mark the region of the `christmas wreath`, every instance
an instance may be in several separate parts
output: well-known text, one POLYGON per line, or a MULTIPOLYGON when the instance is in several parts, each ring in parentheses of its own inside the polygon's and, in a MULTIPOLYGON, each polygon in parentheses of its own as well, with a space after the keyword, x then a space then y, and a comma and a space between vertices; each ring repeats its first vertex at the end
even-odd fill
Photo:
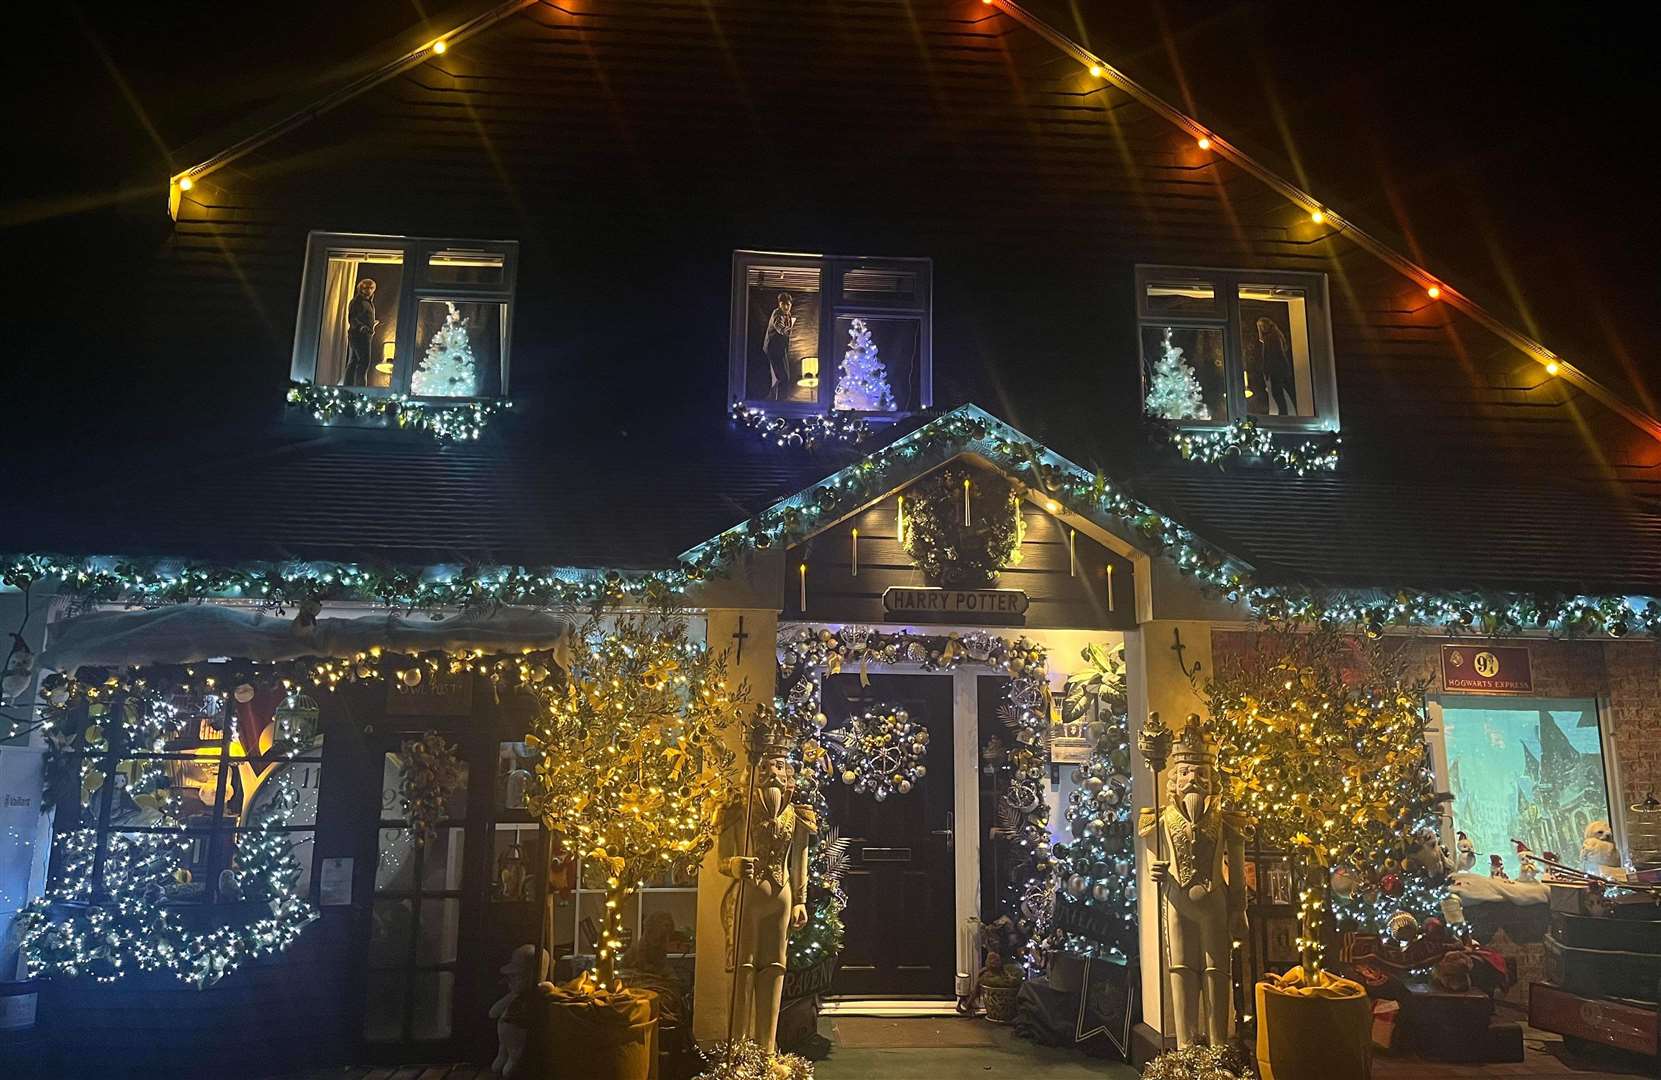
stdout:
POLYGON ((1001 476, 950 464, 906 490, 899 537, 902 548, 931 582, 950 588, 977 588, 993 584, 1004 567, 1020 561, 1024 524, 1020 511, 1020 489, 1001 476))
POLYGON ((893 794, 908 794, 925 775, 929 734, 926 728, 913 721, 906 709, 888 705, 878 705, 866 709, 851 719, 846 727, 827 731, 824 738, 839 771, 840 779, 861 794, 872 794, 878 802, 893 794))

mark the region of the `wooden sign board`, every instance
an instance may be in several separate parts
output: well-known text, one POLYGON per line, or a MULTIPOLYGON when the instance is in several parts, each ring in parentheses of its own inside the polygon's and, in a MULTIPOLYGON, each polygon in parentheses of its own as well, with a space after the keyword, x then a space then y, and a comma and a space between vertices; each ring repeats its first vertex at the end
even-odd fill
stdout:
POLYGON ((937 588, 891 586, 883 594, 883 606, 887 614, 907 619, 946 621, 964 619, 1021 625, 1029 605, 1028 595, 1021 590, 999 589, 964 590, 937 588))
POLYGON ((1105 907, 1070 901, 1058 896, 1055 902, 1053 924, 1056 929, 1090 939, 1099 943, 1110 945, 1115 943, 1117 934, 1123 933, 1123 914, 1110 911, 1105 907))
POLYGON ((1442 685, 1444 690, 1481 693, 1528 694, 1533 692, 1532 671, 1529 651, 1526 647, 1481 645, 1443 645, 1441 652, 1442 685))

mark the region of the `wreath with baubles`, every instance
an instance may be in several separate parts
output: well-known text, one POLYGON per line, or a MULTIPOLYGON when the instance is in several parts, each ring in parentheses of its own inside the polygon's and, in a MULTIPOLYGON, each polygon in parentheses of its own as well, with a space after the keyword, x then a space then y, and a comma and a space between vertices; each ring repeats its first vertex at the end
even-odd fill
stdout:
POLYGON ((925 775, 929 735, 928 730, 913 720, 905 709, 887 705, 876 705, 851 718, 847 726, 825 732, 824 738, 842 781, 861 794, 872 794, 877 801, 884 801, 892 794, 907 795, 925 775))
POLYGON ((1003 476, 958 465, 948 465, 913 485, 905 493, 899 540, 903 549, 930 582, 949 588, 978 588, 994 584, 1003 568, 1020 561, 1024 524, 1020 511, 1021 491, 1003 476))

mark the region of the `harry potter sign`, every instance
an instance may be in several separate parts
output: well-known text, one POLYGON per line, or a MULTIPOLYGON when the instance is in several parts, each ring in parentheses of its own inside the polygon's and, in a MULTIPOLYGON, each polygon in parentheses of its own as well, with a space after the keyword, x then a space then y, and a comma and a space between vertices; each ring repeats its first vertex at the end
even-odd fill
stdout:
POLYGON ((1028 608, 1028 596, 1020 590, 1000 589, 953 589, 892 586, 883 593, 883 605, 887 614, 913 618, 933 616, 958 617, 971 617, 1019 622, 1028 608))
POLYGON ((1533 691, 1532 673, 1529 651, 1526 647, 1481 645, 1443 645, 1441 654, 1443 690, 1488 693, 1510 693, 1527 694, 1533 691))

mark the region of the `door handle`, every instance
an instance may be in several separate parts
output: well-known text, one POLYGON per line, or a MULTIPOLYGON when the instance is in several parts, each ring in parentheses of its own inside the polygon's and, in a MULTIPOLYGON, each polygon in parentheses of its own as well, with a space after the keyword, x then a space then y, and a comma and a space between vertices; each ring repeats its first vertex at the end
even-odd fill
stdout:
POLYGON ((931 835, 945 838, 946 849, 949 853, 954 851, 955 832, 954 815, 953 811, 947 811, 946 829, 931 830, 931 835))

